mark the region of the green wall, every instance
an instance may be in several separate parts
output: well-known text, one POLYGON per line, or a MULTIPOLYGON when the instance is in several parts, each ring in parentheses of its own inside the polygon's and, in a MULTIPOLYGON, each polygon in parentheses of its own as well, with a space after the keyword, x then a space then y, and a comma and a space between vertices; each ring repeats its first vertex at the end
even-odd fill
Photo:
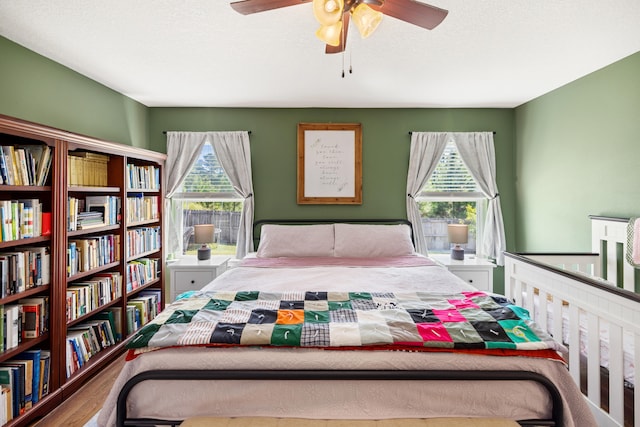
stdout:
POLYGON ((97 138, 143 148, 147 148, 147 124, 148 108, 137 102, 57 63, 24 48, 0 36, 0 114, 6 115, 97 138))
POLYGON ((150 115, 151 148, 161 151, 165 148, 166 136, 161 133, 165 130, 250 130, 255 198, 255 215, 257 219, 274 218, 357 218, 406 218, 405 198, 410 142, 409 130, 456 131, 491 130, 498 132, 495 136, 499 186, 505 210, 510 213, 505 220, 507 228, 511 228, 513 213, 511 201, 514 197, 512 161, 513 155, 513 110, 507 109, 226 109, 204 108, 152 108, 150 115), (363 205, 296 205, 296 178, 297 124, 301 122, 362 122, 363 134, 363 205))
POLYGON ((591 251, 589 215, 605 215, 623 217, 640 216, 640 52, 573 82, 515 109, 516 149, 516 198, 515 202, 517 251, 591 251))

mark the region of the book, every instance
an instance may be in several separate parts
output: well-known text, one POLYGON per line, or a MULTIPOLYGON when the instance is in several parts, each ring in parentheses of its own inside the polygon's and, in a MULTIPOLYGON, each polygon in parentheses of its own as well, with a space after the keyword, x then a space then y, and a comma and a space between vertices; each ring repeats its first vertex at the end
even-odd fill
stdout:
POLYGON ((41 350, 37 349, 29 350, 20 353, 15 359, 32 360, 32 403, 34 404, 38 402, 40 398, 41 368, 41 350))
POLYGON ((40 334, 40 305, 34 304, 21 304, 23 313, 22 320, 22 339, 37 338, 40 334))
POLYGON ((23 306, 23 312, 25 305, 38 305, 39 320, 38 318, 39 331, 38 336, 45 332, 49 331, 49 321, 50 313, 49 300, 49 296, 44 296, 40 297, 36 296, 37 297, 24 298, 19 300, 17 303, 23 306))
POLYGON ((12 395, 11 390, 8 386, 4 386, 0 385, 0 402, 1 408, 0 417, 0 421, 3 425, 7 423, 13 419, 12 410, 12 395))
POLYGON ((4 306, 6 322, 5 323, 5 350, 7 350, 18 346, 20 341, 20 324, 21 320, 20 311, 20 306, 16 304, 11 305, 6 305, 4 306))
POLYGON ((24 383, 24 388, 25 410, 30 409, 33 405, 33 385, 34 363, 33 359, 23 359, 15 358, 7 361, 7 363, 24 366, 24 375, 23 379, 24 383))
POLYGON ((13 375, 14 393, 14 418, 18 416, 23 415, 26 409, 25 392, 25 366, 22 364, 15 364, 8 361, 0 363, 0 368, 3 367, 15 368, 11 370, 13 375))
POLYGON ((11 409, 10 407, 11 419, 20 415, 20 404, 19 400, 18 385, 16 384, 16 380, 17 374, 13 372, 18 369, 10 366, 0 366, 0 384, 7 387, 11 390, 11 409))
POLYGON ((41 350, 40 360, 41 362, 41 383, 40 387, 41 391, 40 394, 40 398, 41 398, 47 395, 49 391, 50 367, 50 362, 51 354, 49 350, 41 350))

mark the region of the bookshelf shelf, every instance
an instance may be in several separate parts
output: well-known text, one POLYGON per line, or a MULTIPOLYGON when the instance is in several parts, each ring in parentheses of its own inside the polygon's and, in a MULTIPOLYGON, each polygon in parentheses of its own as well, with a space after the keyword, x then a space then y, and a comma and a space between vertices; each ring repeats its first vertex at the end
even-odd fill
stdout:
POLYGON ((24 298, 27 298, 35 295, 48 293, 50 289, 49 284, 35 287, 28 289, 23 292, 16 294, 10 295, 0 299, 0 305, 6 305, 24 298))
POLYGON ((33 226, 25 212, 24 229, 17 230, 0 227, 0 275, 3 271, 2 254, 30 252, 40 269, 48 267, 48 276, 38 275, 40 270, 29 269, 28 280, 37 281, 47 276, 49 282, 40 286, 20 288, 21 292, 11 293, 0 299, 3 317, 9 308, 13 319, 14 313, 21 313, 18 321, 38 319, 35 327, 29 323, 28 336, 37 335, 0 348, 0 365, 28 352, 39 352, 48 358, 48 394, 42 395, 32 407, 8 422, 7 426, 29 426, 39 417, 53 409, 124 351, 124 344, 141 324, 128 322, 145 322, 165 305, 163 247, 127 258, 128 232, 138 227, 154 227, 161 231, 163 189, 159 187, 166 158, 164 154, 80 135, 0 115, 0 215, 6 214, 10 202, 21 201, 28 209, 36 202, 38 226, 33 226), (157 218, 133 222, 126 201, 130 197, 155 198, 157 218), (128 276, 131 262, 143 264, 150 259, 153 267, 153 279, 146 278, 143 285, 127 293, 128 276), (19 151, 23 154, 27 168, 20 171, 20 181, 7 175, 7 153, 19 151), (68 350, 84 358, 81 367, 73 365, 79 360, 67 360, 68 350), (143 185, 148 182, 158 187, 150 190, 130 187, 143 185), (109 202, 101 206, 102 199, 109 202), (68 271, 76 272, 68 277, 68 271))
POLYGON ((84 186, 69 186, 68 192, 73 193, 99 193, 97 194, 106 193, 118 193, 121 191, 119 187, 114 187, 84 186))
POLYGON ((68 231, 67 234, 68 237, 89 236, 89 235, 98 234, 106 232, 111 232, 119 229, 121 225, 117 224, 115 225, 101 226, 97 227, 82 229, 80 230, 68 231))
POLYGON ((31 192, 35 193, 39 192, 43 192, 43 193, 52 191, 50 186, 22 186, 2 184, 0 187, 0 192, 13 192, 17 191, 22 192, 31 192))
POLYGON ((75 325, 93 317, 95 315, 108 308, 122 303, 122 298, 120 297, 108 303, 104 304, 82 316, 72 320, 67 321, 67 327, 75 325))

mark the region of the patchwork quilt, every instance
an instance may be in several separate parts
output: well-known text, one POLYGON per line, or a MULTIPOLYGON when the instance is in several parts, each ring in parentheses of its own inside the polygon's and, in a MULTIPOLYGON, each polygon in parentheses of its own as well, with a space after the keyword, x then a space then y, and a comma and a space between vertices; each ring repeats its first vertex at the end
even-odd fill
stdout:
POLYGON ((527 310, 513 304, 503 296, 477 291, 448 294, 436 294, 429 292, 312 292, 214 291, 183 294, 154 319, 139 330, 126 346, 130 349, 145 349, 179 346, 226 346, 231 345, 330 348, 371 348, 379 346, 404 346, 412 348, 541 350, 545 349, 562 350, 562 346, 532 321, 527 310))

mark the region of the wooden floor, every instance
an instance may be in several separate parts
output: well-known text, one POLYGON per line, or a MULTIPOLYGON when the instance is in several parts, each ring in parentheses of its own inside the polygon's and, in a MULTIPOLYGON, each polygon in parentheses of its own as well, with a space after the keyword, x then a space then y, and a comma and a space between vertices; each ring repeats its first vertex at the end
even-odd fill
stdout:
POLYGON ((46 427, 51 426, 82 427, 100 410, 116 378, 124 365, 124 358, 124 354, 99 373, 70 398, 65 401, 57 408, 44 418, 29 426, 30 427, 46 427))

